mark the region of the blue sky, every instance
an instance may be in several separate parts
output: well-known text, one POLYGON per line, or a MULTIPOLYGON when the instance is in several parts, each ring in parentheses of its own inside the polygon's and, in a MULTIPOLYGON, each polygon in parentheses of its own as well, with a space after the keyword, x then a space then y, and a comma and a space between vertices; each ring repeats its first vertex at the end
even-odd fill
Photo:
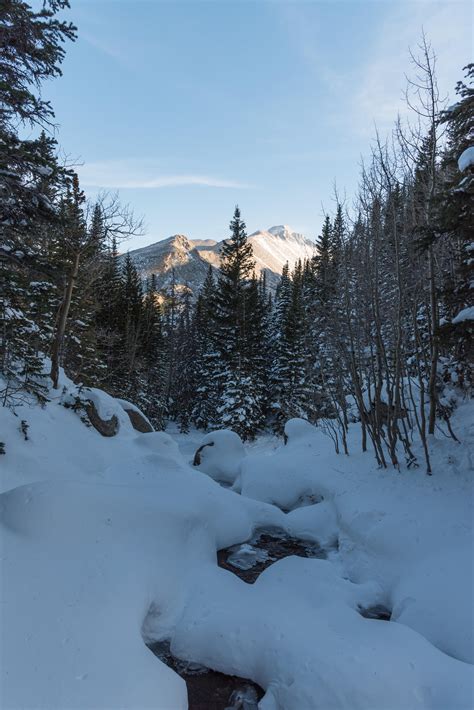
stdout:
POLYGON ((144 217, 148 234, 127 244, 127 248, 138 247, 180 232, 194 238, 223 238, 235 204, 239 203, 249 231, 285 223, 313 238, 318 234, 324 209, 331 210, 334 181, 350 197, 357 186, 359 158, 368 151, 375 124, 385 133, 403 106, 404 73, 409 71, 408 47, 416 44, 423 25, 437 52, 441 88, 451 93, 464 65, 473 58, 473 13, 470 1, 325 0, 236 0, 72 0, 70 16, 78 27, 79 40, 68 48, 62 78, 47 85, 44 91, 55 107, 61 145, 69 157, 85 164, 78 168, 84 189, 92 198, 99 188, 120 192, 121 199, 144 217))

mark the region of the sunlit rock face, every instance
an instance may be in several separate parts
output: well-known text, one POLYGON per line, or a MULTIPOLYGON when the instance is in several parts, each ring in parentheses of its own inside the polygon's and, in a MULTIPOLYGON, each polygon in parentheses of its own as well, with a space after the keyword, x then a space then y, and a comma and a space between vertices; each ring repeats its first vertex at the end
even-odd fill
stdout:
MULTIPOLYGON (((144 280, 152 274, 156 275, 158 290, 169 291, 173 286, 179 291, 189 289, 193 296, 197 295, 203 283, 210 264, 216 271, 220 263, 220 254, 224 241, 188 239, 185 235, 178 234, 130 252, 133 262, 144 280)), ((252 245, 257 275, 265 271, 269 290, 275 290, 284 266, 288 262, 290 269, 300 260, 311 258, 315 252, 315 244, 303 235, 293 231, 286 225, 279 225, 263 231, 258 231, 249 236, 249 241, 252 245)))

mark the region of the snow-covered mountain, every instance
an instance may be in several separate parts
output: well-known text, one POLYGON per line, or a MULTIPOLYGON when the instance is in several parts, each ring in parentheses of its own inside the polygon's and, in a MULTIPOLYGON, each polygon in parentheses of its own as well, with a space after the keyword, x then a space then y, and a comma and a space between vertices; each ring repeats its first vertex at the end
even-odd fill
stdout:
MULTIPOLYGON (((157 277, 157 285, 160 290, 168 288, 173 278, 178 286, 188 286, 195 295, 202 285, 210 264, 217 269, 220 262, 220 253, 224 240, 219 242, 212 240, 192 240, 181 234, 177 234, 163 240, 130 252, 132 258, 143 279, 154 273, 157 277)), ((275 290, 284 265, 287 261, 291 269, 299 259, 310 258, 315 252, 315 243, 303 235, 292 231, 287 225, 273 226, 265 231, 257 231, 248 237, 253 249, 257 274, 265 270, 269 289, 275 290)))
MULTIPOLYGON (((141 276, 144 280, 152 274, 156 274, 158 290, 163 290, 168 288, 172 282, 173 276, 177 285, 187 285, 195 294, 203 282, 208 270, 208 264, 200 255, 194 242, 183 235, 177 234, 163 240, 130 252, 133 261, 141 276)), ((204 248, 214 248, 216 242, 210 241, 198 242, 204 248)))

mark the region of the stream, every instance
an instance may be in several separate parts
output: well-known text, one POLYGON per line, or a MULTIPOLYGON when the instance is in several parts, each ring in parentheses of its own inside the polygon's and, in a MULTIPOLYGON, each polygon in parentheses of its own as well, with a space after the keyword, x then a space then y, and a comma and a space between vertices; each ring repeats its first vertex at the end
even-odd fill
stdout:
MULTIPOLYGON (((184 679, 187 685, 189 710, 257 710, 259 700, 264 696, 264 690, 251 680, 223 674, 206 667, 177 658, 171 653, 169 640, 150 643, 149 648, 159 659, 170 667, 184 679)), ((329 550, 325 550, 317 542, 291 536, 284 529, 275 527, 263 527, 255 530, 252 537, 242 543, 217 551, 217 561, 219 566, 233 573, 246 583, 253 584, 262 572, 275 562, 285 557, 293 555, 297 557, 327 559, 329 550)), ((390 610, 379 605, 364 609, 360 607, 359 612, 363 617, 385 621, 390 621, 390 610)))

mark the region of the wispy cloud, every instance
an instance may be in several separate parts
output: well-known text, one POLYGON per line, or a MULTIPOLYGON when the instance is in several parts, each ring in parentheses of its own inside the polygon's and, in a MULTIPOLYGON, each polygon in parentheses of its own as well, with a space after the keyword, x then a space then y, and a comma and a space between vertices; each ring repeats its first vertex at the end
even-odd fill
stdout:
POLYGON ((428 0, 414 0, 392 5, 370 48, 368 60, 362 70, 358 84, 352 98, 355 117, 360 128, 364 127, 371 133, 374 121, 382 129, 389 128, 398 113, 404 114, 408 111, 404 99, 404 91, 406 84, 405 74, 409 76, 414 73, 409 58, 409 48, 416 54, 423 29, 437 56, 437 75, 441 94, 453 96, 455 83, 461 76, 462 67, 469 62, 472 51, 472 31, 473 5, 463 0, 453 0, 441 3, 428 0))
POLYGON ((81 184, 86 187, 122 189, 156 189, 170 187, 199 186, 203 187, 245 189, 252 187, 252 185, 233 180, 201 174, 188 173, 182 174, 162 173, 154 161, 144 159, 140 160, 118 160, 86 163, 79 170, 81 184))
MULTIPOLYGON (((453 95, 456 82, 461 78, 461 68, 471 60, 472 48, 473 5, 470 0, 403 0, 396 2, 374 0, 373 5, 384 10, 362 39, 358 60, 330 66, 325 55, 325 43, 321 36, 323 16, 318 13, 313 3, 291 2, 280 5, 287 29, 296 49, 303 58, 317 85, 322 86, 326 102, 325 111, 335 126, 350 127, 350 132, 365 138, 373 134, 374 123, 384 132, 394 123, 398 113, 405 113, 407 108, 404 102, 405 74, 410 75, 409 47, 416 51, 423 29, 438 58, 437 69, 438 81, 441 93, 453 95)), ((357 8, 358 0, 353 3, 357 8)))
POLYGON ((123 49, 110 43, 90 32, 83 30, 81 30, 79 37, 79 41, 83 41, 104 54, 121 64, 127 64, 126 58, 130 56, 130 52, 123 49))

